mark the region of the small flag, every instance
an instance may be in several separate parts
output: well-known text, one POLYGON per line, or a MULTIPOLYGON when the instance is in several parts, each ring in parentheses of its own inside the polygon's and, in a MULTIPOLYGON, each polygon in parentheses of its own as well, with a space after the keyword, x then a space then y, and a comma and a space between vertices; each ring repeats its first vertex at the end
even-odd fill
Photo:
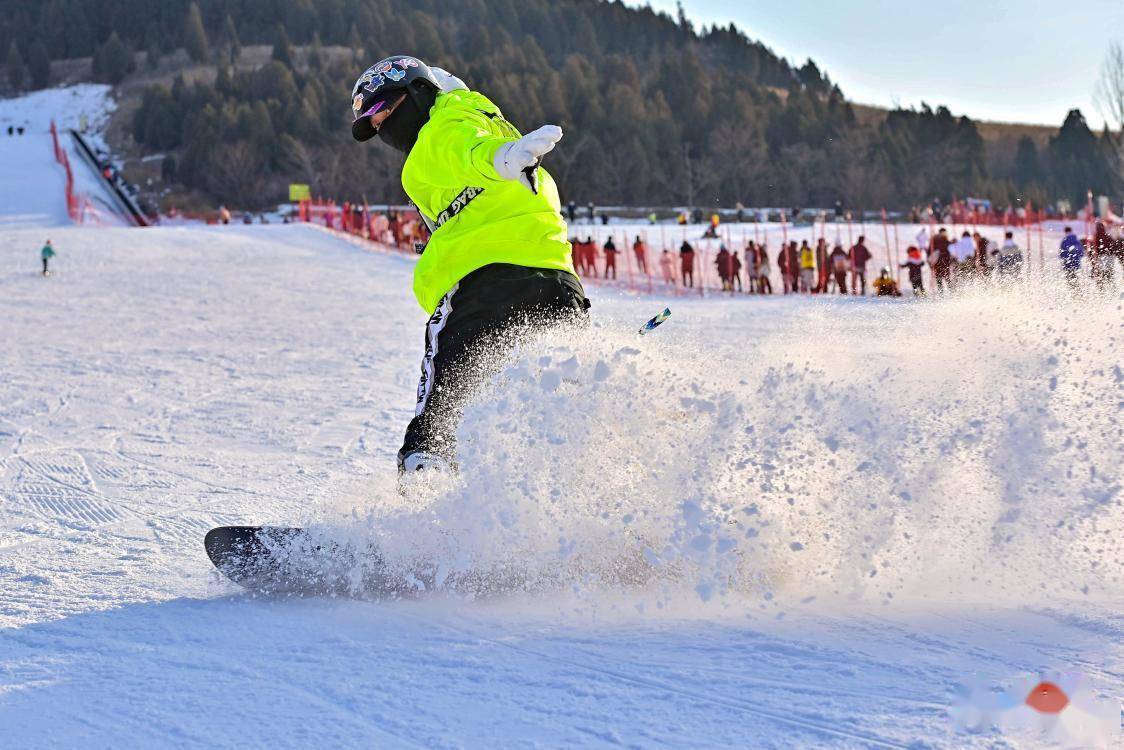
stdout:
POLYGON ((661 312, 650 320, 639 330, 639 334, 643 335, 662 324, 671 314, 670 308, 666 308, 661 312))

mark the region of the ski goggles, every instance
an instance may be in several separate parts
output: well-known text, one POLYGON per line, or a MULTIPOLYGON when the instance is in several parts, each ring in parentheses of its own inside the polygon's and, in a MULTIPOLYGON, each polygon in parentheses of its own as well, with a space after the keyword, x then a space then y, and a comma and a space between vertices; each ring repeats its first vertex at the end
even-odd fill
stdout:
MULTIPOLYGON (((375 100, 368 109, 355 116, 356 121, 373 116, 383 110, 392 108, 404 98, 406 92, 396 91, 381 97, 375 100)), ((355 104, 359 105, 354 108, 357 112, 362 106, 361 97, 357 96, 355 104)))

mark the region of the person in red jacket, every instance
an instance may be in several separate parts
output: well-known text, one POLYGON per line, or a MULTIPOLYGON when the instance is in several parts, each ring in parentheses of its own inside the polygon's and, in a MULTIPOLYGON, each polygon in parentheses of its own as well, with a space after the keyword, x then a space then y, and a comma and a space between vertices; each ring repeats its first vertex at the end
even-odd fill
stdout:
POLYGON ((612 237, 609 237, 603 247, 605 262, 604 278, 608 279, 611 270, 613 279, 617 280, 616 263, 616 257, 619 252, 614 243, 612 237))
POLYGON ((871 254, 864 244, 865 236, 859 236, 857 243, 850 249, 849 258, 851 262, 852 278, 852 294, 858 294, 861 287, 861 293, 864 297, 866 293, 866 267, 871 258, 871 254))
POLYGON ((937 235, 932 238, 929 256, 929 262, 934 274, 936 290, 938 293, 944 289, 951 289, 951 271, 952 259, 950 249, 951 244, 946 229, 942 227, 937 235))
POLYGON ((799 290, 799 275, 800 271, 799 256, 795 241, 783 245, 777 257, 778 267, 781 273, 784 291, 785 294, 794 293, 799 290))
POLYGON ((681 272, 681 278, 684 286, 693 287, 693 280, 694 262, 695 250, 685 239, 680 248, 681 272))
POLYGON ((813 291, 817 293, 826 293, 828 288, 829 278, 830 273, 828 260, 829 256, 828 246, 824 237, 822 237, 818 240, 815 252, 815 258, 817 273, 817 281, 815 289, 813 291))
POLYGON ((723 291, 728 291, 732 289, 731 274, 731 258, 728 250, 723 243, 716 257, 715 262, 723 291))
POLYGON ((587 271, 592 277, 597 277, 596 250, 596 244, 591 236, 588 236, 584 244, 585 263, 587 271))
POLYGON ((633 244, 633 251, 636 258, 638 267, 643 274, 648 274, 647 259, 647 247, 638 234, 633 244))

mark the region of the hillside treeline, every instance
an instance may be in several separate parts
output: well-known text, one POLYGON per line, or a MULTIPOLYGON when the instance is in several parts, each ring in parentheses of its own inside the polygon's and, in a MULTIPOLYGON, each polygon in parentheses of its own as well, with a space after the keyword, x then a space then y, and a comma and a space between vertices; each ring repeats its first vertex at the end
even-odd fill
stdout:
POLYGON ((8 49, 6 70, 13 86, 46 85, 50 60, 92 56, 94 76, 113 83, 180 48, 217 72, 213 82, 149 87, 133 122, 133 137, 147 151, 169 154, 164 177, 235 205, 264 205, 281 200, 289 182, 310 182, 318 195, 399 200, 398 157, 387 149, 350 140, 350 87, 360 71, 384 55, 409 53, 446 68, 492 98, 525 131, 547 122, 561 124, 567 137, 547 161, 568 200, 639 205, 828 205, 840 200, 852 207, 906 207, 940 197, 986 196, 1003 205, 1065 198, 1080 204, 1088 187, 1105 193, 1117 188, 1106 139, 1091 132, 1079 112, 1073 111, 1045 149, 1024 137, 1011 163, 992 164, 975 123, 942 107, 891 111, 878 121, 861 122, 837 86, 810 60, 797 68, 732 26, 697 29, 686 19, 597 0, 45 0, 7 0, 13 11, 0 18, 0 49, 8 49), (235 64, 246 45, 272 45, 272 60, 254 70, 235 64))

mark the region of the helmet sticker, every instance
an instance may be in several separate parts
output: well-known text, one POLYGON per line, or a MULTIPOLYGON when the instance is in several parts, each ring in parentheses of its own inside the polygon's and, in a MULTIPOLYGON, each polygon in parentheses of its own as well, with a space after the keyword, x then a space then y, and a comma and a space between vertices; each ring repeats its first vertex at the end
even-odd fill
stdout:
POLYGON ((373 93, 381 86, 385 83, 383 76, 376 74, 372 78, 363 88, 367 91, 373 93))
POLYGON ((386 78, 396 82, 402 80, 406 75, 405 70, 391 69, 385 73, 386 78))
POLYGON ((390 70, 393 64, 391 61, 382 61, 371 68, 372 71, 376 73, 384 73, 389 70, 390 70))
POLYGON ((419 65, 418 61, 412 58, 403 58, 395 62, 404 70, 413 67, 418 67, 419 65))
POLYGON ((361 94, 357 94, 353 100, 353 112, 357 115, 362 107, 363 101, 363 97, 361 94))

